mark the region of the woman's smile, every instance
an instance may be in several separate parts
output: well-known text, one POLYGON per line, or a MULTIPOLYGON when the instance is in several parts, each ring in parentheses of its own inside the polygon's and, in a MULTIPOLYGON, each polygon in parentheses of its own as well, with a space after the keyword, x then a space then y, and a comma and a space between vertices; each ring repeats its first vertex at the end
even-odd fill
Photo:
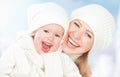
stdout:
POLYGON ((69 36, 68 37, 67 42, 67 46, 70 46, 68 47, 73 48, 80 47, 80 45, 74 40, 69 36))

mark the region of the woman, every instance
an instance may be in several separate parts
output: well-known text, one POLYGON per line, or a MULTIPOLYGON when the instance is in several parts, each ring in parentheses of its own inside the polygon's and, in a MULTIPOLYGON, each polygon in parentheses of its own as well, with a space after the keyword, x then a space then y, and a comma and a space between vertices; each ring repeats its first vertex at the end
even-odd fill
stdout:
POLYGON ((101 50, 105 48, 109 45, 114 32, 115 32, 115 24, 113 16, 103 7, 97 4, 91 4, 86 6, 85 6, 75 10, 75 11, 72 12, 71 16, 71 20, 68 31, 64 39, 62 47, 64 53, 68 54, 75 62, 78 67, 80 72, 82 76, 83 77, 91 77, 91 71, 90 67, 88 63, 88 54, 94 51, 96 51, 101 50))

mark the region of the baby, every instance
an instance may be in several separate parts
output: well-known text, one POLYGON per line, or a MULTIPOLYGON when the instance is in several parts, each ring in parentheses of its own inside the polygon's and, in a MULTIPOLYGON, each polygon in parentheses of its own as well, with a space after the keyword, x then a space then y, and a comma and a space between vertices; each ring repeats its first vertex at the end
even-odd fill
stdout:
POLYGON ((60 51, 62 50, 59 50, 59 45, 61 44, 61 40, 65 33, 67 27, 69 23, 67 14, 65 10, 60 6, 54 3, 45 3, 41 4, 33 4, 28 10, 28 23, 30 27, 26 33, 24 32, 19 34, 17 38, 15 43, 11 46, 9 47, 8 52, 4 53, 0 60, 0 77, 81 77, 78 69, 76 66, 68 56, 61 52, 60 51))

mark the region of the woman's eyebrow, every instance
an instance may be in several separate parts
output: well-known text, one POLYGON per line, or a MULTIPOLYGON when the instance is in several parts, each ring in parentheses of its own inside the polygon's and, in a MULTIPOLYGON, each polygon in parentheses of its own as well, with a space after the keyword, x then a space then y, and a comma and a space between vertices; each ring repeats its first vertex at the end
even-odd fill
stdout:
POLYGON ((84 25, 79 21, 77 22, 81 25, 84 25))
POLYGON ((93 32, 91 32, 88 28, 87 31, 93 36, 94 36, 93 32))

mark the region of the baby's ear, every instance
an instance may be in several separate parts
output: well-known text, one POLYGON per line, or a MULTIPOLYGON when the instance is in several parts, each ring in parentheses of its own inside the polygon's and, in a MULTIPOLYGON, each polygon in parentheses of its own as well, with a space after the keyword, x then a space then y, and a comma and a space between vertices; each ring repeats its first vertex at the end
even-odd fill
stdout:
POLYGON ((34 37, 36 32, 37 31, 35 31, 31 33, 31 36, 34 37))
POLYGON ((36 31, 35 31, 31 33, 31 36, 34 40, 34 38, 36 31))

